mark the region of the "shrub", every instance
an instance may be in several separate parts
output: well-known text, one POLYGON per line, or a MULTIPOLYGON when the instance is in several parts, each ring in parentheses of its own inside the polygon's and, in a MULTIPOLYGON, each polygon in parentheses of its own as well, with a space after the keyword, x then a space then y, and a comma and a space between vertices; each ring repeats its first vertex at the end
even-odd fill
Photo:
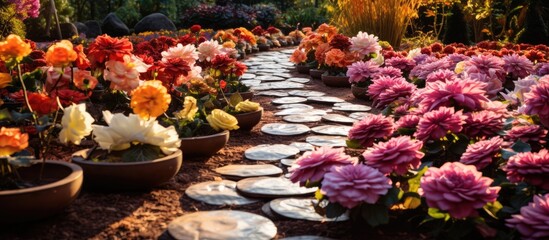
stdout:
POLYGON ((11 33, 22 36, 26 35, 25 34, 25 27, 22 21, 16 17, 15 9, 13 5, 8 4, 7 1, 1 0, 0 1, 0 39, 7 37, 11 33))
POLYGON ((184 28, 188 28, 194 24, 198 24, 205 28, 218 29, 222 29, 242 27, 250 28, 255 25, 255 13, 253 8, 249 6, 241 4, 231 4, 224 6, 202 4, 195 8, 185 11, 180 19, 181 20, 180 27, 184 28))
POLYGON ((281 12, 273 5, 269 4, 257 4, 252 7, 255 12, 255 16, 256 18, 257 24, 262 26, 263 28, 267 28, 270 26, 279 26, 279 24, 282 20, 280 16, 281 12))
POLYGON ((303 8, 296 8, 288 10, 284 15, 285 24, 295 27, 299 24, 299 27, 311 27, 315 28, 321 24, 329 21, 327 17, 328 13, 324 8, 319 8, 311 6, 303 8))

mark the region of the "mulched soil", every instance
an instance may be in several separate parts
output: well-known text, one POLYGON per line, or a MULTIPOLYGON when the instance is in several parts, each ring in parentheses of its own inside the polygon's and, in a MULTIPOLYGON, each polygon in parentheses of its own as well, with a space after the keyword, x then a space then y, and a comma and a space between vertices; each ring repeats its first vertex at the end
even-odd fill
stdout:
MULTIPOLYGON (((0 226, 0 239, 171 239, 166 230, 168 225, 173 219, 191 212, 224 209, 233 209, 262 214, 261 208, 268 200, 244 206, 213 206, 195 201, 185 196, 184 191, 190 185, 201 182, 221 179, 220 175, 214 172, 213 169, 230 164, 263 164, 253 161, 245 160, 242 153, 248 148, 261 144, 277 143, 288 144, 295 141, 304 142, 307 135, 295 136, 274 136, 261 133, 260 129, 263 124, 283 121, 272 114, 278 109, 270 103, 273 97, 255 96, 253 100, 261 103, 265 110, 261 123, 249 132, 235 131, 231 132, 230 140, 227 146, 217 154, 209 158, 186 158, 178 174, 169 182, 152 190, 132 192, 99 192, 84 188, 74 203, 62 213, 54 217, 36 222, 7 226, 0 226)), ((277 238, 301 235, 317 235, 340 239, 422 239, 421 235, 397 231, 403 229, 402 225, 385 227, 380 229, 372 230, 364 223, 322 223, 274 218, 273 220, 278 229, 277 238)), ((353 103, 367 104, 366 102, 354 99, 349 88, 331 88, 324 86, 320 80, 314 80, 306 85, 306 89, 324 92, 331 96, 336 96, 353 103)), ((84 147, 68 147, 57 144, 50 154, 52 158, 67 160, 71 153, 84 147)), ((330 105, 310 104, 320 109, 329 109, 330 105)), ((356 156, 362 152, 355 150, 347 150, 349 154, 356 156)), ((299 77, 308 77, 308 76, 292 73, 299 77)), ((307 124, 312 126, 317 124, 307 124)))

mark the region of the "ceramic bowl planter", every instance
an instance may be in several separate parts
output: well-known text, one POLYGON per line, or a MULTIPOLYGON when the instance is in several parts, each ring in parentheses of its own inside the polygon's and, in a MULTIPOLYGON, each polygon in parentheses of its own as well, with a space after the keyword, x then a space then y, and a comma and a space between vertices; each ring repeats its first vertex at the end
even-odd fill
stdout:
POLYGON ((268 51, 270 50, 270 46, 266 44, 258 44, 258 47, 259 51, 268 51))
POLYGON ((258 110, 253 112, 241 113, 235 114, 233 115, 238 121, 239 130, 249 131, 261 121, 262 113, 263 115, 263 107, 258 110))
POLYGON ((194 137, 185 138, 181 138, 181 145, 180 149, 182 150, 185 157, 189 157, 196 156, 205 157, 212 156, 220 150, 226 145, 228 141, 230 136, 229 131, 225 130, 225 131, 218 133, 210 135, 194 137))
POLYGON ((84 149, 73 154, 72 161, 82 167, 84 171, 85 183, 87 187, 105 190, 132 190, 152 188, 168 181, 175 176, 181 167, 183 159, 182 152, 179 150, 170 155, 150 161, 130 162, 95 162, 86 159, 90 149, 84 149))
POLYGON ((305 74, 309 74, 309 72, 311 68, 312 67, 310 67, 306 65, 296 65, 296 69, 298 73, 305 74))
MULTIPOLYGON (((59 161, 46 161, 43 172, 42 179, 51 183, 23 189, 0 191, 0 204, 1 208, 0 215, 0 223, 16 223, 25 222, 42 219, 56 214, 62 211, 74 201, 81 190, 83 179, 83 170, 77 165, 70 163, 59 161)), ((30 167, 19 168, 18 172, 23 180, 33 181, 40 175, 42 164, 38 163, 30 167)))
POLYGON ((311 77, 311 78, 315 79, 319 79, 320 80, 322 76, 322 74, 326 71, 324 70, 314 69, 310 69, 309 73, 311 77))
POLYGON ((366 87, 360 87, 353 84, 351 87, 351 91, 353 95, 356 99, 366 100, 369 101, 370 99, 367 94, 368 92, 368 88, 366 87))
POLYGON ((321 78, 322 78, 322 82, 327 86, 332 87, 351 87, 351 83, 349 81, 349 77, 345 76, 332 76, 323 74, 321 78))

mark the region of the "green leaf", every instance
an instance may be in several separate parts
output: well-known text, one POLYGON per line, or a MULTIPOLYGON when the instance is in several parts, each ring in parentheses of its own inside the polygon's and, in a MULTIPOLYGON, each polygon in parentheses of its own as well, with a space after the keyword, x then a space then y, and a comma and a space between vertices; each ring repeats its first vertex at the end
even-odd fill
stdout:
POLYGON ((8 158, 9 164, 15 167, 16 168, 23 167, 27 167, 32 165, 32 160, 34 160, 34 157, 32 156, 18 156, 16 157, 10 157, 8 158))
POLYGON ((417 192, 420 187, 420 182, 421 178, 425 173, 428 169, 428 168, 429 167, 425 166, 417 172, 417 173, 414 177, 409 179, 408 181, 409 189, 408 187, 408 192, 412 192, 417 193, 417 192))
POLYGON ((498 219, 497 214, 503 207, 503 205, 498 201, 497 201, 490 203, 486 204, 483 208, 489 215, 495 219, 498 219))
POLYGON ((347 210, 348 209, 344 207, 338 203, 330 203, 326 206, 325 211, 326 217, 331 218, 335 218, 340 216, 346 212, 347 210))
POLYGON ((235 106, 239 103, 243 101, 243 99, 239 92, 235 92, 237 93, 234 93, 230 96, 229 101, 230 105, 234 107, 235 106))
POLYGON ((503 159, 507 160, 511 157, 517 154, 517 152, 505 150, 506 149, 502 149, 501 151, 502 157, 503 159))
POLYGON ((514 151, 518 153, 523 152, 530 152, 531 150, 531 146, 527 143, 524 142, 520 140, 517 140, 511 147, 514 151))
POLYGON ((383 205, 379 204, 363 204, 361 210, 361 214, 362 216, 367 222, 370 226, 375 227, 379 225, 386 224, 389 222, 388 208, 383 205))
POLYGON ((401 190, 398 188, 394 187, 390 189, 389 189, 386 195, 382 196, 379 200, 378 202, 383 204, 387 207, 389 207, 397 203, 399 200, 398 196, 399 196, 401 190))
POLYGON ((435 208, 429 208, 428 211, 428 215, 436 219, 445 219, 443 220, 447 221, 451 218, 449 214, 444 212, 441 212, 439 209, 435 208))
POLYGON ((1 109, 0 112, 0 121, 7 120, 11 120, 12 118, 11 114, 10 113, 7 109, 1 109))
POLYGON ((127 150, 123 153, 121 158, 123 162, 135 162, 148 161, 156 159, 160 157, 161 155, 160 151, 161 153, 160 147, 148 144, 140 144, 136 145, 133 145, 127 150))
POLYGON ((19 121, 28 119, 32 119, 32 113, 21 113, 14 111, 12 111, 11 114, 13 120, 15 121, 19 121))
POLYGON ((346 140, 346 143, 347 147, 355 149, 360 149, 364 147, 360 144, 360 142, 356 140, 354 140, 348 139, 350 140, 346 140))

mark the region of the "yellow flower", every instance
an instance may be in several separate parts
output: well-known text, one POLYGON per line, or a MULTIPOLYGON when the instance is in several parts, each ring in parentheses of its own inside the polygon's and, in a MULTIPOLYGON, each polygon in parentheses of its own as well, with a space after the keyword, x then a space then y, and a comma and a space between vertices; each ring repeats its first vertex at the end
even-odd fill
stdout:
POLYGON ((184 100, 184 108, 180 111, 176 113, 175 114, 175 115, 178 119, 185 120, 193 121, 198 110, 197 104, 197 100, 193 97, 190 96, 186 96, 184 100))
POLYGON ((253 112, 259 110, 260 106, 260 104, 255 102, 252 102, 248 100, 246 100, 239 103, 235 106, 235 110, 238 112, 253 112))
POLYGON ((236 46, 236 44, 232 41, 228 41, 226 42, 225 42, 221 45, 225 48, 235 48, 236 46))
POLYGON ((132 91, 131 96, 132 94, 130 105, 134 112, 136 114, 145 119, 152 117, 154 118, 159 116, 165 112, 168 108, 171 101, 171 95, 167 93, 167 89, 163 86, 161 81, 157 80, 152 80, 150 81, 145 81, 144 84, 138 87, 132 91))
POLYGON ((233 116, 219 109, 214 109, 206 118, 211 127, 217 131, 224 130, 235 130, 239 128, 237 119, 233 116))
POLYGON ((61 67, 68 66, 72 62, 76 60, 78 55, 76 51, 74 51, 73 46, 71 42, 67 40, 63 40, 56 43, 49 47, 45 57, 47 64, 56 67, 61 67))
POLYGON ((6 157, 11 155, 24 149, 28 146, 28 135, 25 133, 21 133, 19 128, 8 128, 2 127, 0 130, 0 157, 6 157))
POLYGON ((65 144, 69 142, 79 145, 82 139, 90 134, 92 130, 92 123, 94 122, 94 118, 86 111, 86 106, 83 102, 77 105, 73 103, 71 106, 64 108, 64 113, 61 122, 63 128, 59 134, 59 139, 61 143, 65 144))
POLYGON ((32 50, 30 45, 22 40, 19 36, 11 34, 7 37, 5 41, 0 42, 0 60, 7 62, 11 61, 11 60, 15 59, 15 61, 19 62, 26 56, 30 54, 32 50))
POLYGON ((0 89, 4 88, 11 84, 12 80, 11 75, 7 73, 0 73, 0 89))
POLYGON ((456 74, 460 74, 464 71, 466 63, 465 61, 462 61, 457 63, 454 71, 456 74))

